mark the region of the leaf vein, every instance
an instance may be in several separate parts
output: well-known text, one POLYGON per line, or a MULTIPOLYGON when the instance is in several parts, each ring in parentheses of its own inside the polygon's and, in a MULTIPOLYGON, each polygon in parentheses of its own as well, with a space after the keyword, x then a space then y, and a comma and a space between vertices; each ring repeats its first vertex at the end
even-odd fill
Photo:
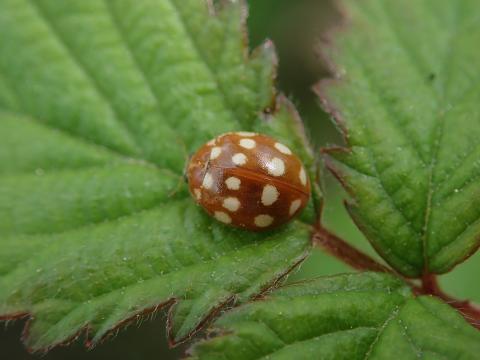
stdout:
POLYGON ((363 360, 368 360, 372 354, 373 351, 376 344, 377 344, 381 337, 383 332, 389 324, 392 321, 399 315, 400 309, 399 307, 396 307, 378 330, 377 336, 375 337, 365 355, 363 360))
POLYGON ((58 40, 58 44, 60 44, 69 56, 69 57, 90 83, 96 91, 99 96, 103 99, 114 116, 114 118, 119 127, 123 130, 123 134, 127 136, 130 144, 134 147, 139 156, 143 155, 143 150, 139 145, 134 135, 131 130, 124 121, 121 120, 121 116, 108 95, 99 84, 95 77, 83 63, 71 47, 57 28, 54 22, 42 8, 39 1, 29 0, 29 3, 43 21, 54 37, 58 40))
MULTIPOLYGON (((134 65, 138 71, 144 81, 144 83, 155 100, 158 109, 160 109, 160 104, 159 97, 157 93, 154 89, 153 85, 144 67, 142 66, 132 48, 126 36, 123 28, 120 24, 115 13, 112 9, 109 0, 103 0, 108 13, 112 22, 112 23, 121 39, 134 65)), ((167 122, 168 127, 174 132, 178 134, 178 138, 181 139, 178 129, 167 122)))
MULTIPOLYGON (((448 182, 455 176, 458 169, 464 166, 466 162, 467 159, 471 157, 475 157, 477 151, 479 151, 480 153, 480 144, 476 144, 476 145, 472 147, 469 151, 456 162, 451 166, 451 169, 455 169, 455 171, 452 171, 448 172, 446 176, 438 181, 436 190, 447 185, 448 187, 448 182)), ((457 188, 461 188, 464 186, 457 186, 457 188)))
MULTIPOLYGON (((429 265, 428 260, 428 242, 430 238, 430 228, 432 205, 435 190, 434 187, 434 179, 436 166, 440 149, 444 134, 445 124, 445 116, 439 116, 433 131, 433 142, 430 147, 433 151, 429 167, 428 188, 425 210, 423 235, 422 236, 422 242, 424 262, 424 271, 428 272, 429 265)), ((447 56, 444 65, 444 69, 448 68, 453 54, 446 52, 447 56)), ((446 44, 446 48, 450 48, 450 44, 456 36, 452 33, 451 40, 446 44)), ((458 8, 457 8, 454 24, 458 24, 458 8)), ((447 87, 450 80, 448 77, 447 84, 447 87)), ((454 29, 459 27, 454 25, 454 29)), ((445 96, 445 88, 443 92, 445 96)), ((458 0, 457 4, 461 3, 458 0)))
POLYGON ((210 77, 217 88, 221 97, 224 107, 227 110, 240 126, 242 126, 242 121, 234 111, 233 112, 232 105, 229 100, 225 90, 218 78, 212 66, 203 52, 196 40, 195 37, 180 11, 177 4, 175 0, 168 0, 174 10, 177 17, 192 45, 192 47, 196 53, 199 59, 205 66, 209 73, 210 77))
POLYGON ((478 213, 477 218, 467 223, 463 229, 453 238, 453 240, 445 244, 435 252, 436 253, 431 256, 437 256, 446 249, 450 247, 456 243, 461 237, 473 227, 474 227, 479 224, 480 224, 480 213, 478 213))

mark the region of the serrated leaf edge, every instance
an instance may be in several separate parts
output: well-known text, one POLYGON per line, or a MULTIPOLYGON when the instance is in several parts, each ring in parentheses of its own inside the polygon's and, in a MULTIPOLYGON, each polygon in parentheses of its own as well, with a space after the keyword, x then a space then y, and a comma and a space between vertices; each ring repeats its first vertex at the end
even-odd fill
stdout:
MULTIPOLYGON (((318 96, 321 106, 325 112, 331 115, 331 120, 343 138, 344 146, 330 146, 321 149, 322 157, 326 167, 339 182, 351 198, 344 201, 344 205, 351 219, 364 235, 367 240, 379 255, 393 268, 392 261, 385 254, 379 245, 374 241, 372 236, 366 227, 354 213, 353 209, 356 203, 355 192, 346 182, 341 170, 334 163, 332 159, 334 153, 343 153, 347 154, 353 152, 349 138, 349 132, 341 111, 327 93, 328 88, 341 85, 343 81, 343 76, 326 49, 335 50, 335 39, 337 35, 348 30, 350 21, 349 13, 342 1, 336 0, 334 4, 340 16, 340 20, 338 24, 330 28, 316 47, 315 50, 323 64, 325 64, 332 77, 322 79, 312 86, 313 92, 318 96)), ((405 267, 411 270, 401 272, 403 275, 410 278, 420 278, 422 275, 415 266, 410 264, 403 259, 396 257, 396 261, 400 262, 405 267)), ((424 265, 423 273, 427 273, 428 265, 425 251, 423 251, 424 265)), ((428 205, 425 215, 427 221, 429 217, 429 208, 428 205)), ((422 236, 423 243, 422 247, 425 249, 425 232, 422 236)), ((465 256, 465 259, 471 256, 476 250, 465 256)), ((430 191, 427 201, 430 202, 430 191)), ((430 168, 434 162, 433 160, 432 164, 428 164, 430 168)), ((455 265, 459 265, 460 261, 455 265)))
MULTIPOLYGON (((231 294, 217 305, 200 320, 197 326, 185 336, 180 338, 175 338, 173 331, 173 312, 175 304, 182 301, 174 297, 161 302, 153 306, 143 309, 128 317, 120 321, 97 339, 91 336, 92 330, 90 324, 86 324, 72 335, 60 341, 43 348, 35 348, 27 346, 27 352, 32 353, 45 354, 54 348, 59 347, 65 347, 70 345, 81 337, 85 337, 83 344, 89 350, 94 348, 115 336, 121 329, 125 329, 132 324, 139 323, 147 317, 152 317, 157 313, 162 310, 168 309, 167 318, 167 333, 168 345, 172 348, 189 341, 193 337, 207 325, 225 308, 234 308, 237 304, 238 297, 237 294, 231 294)), ((309 249, 299 257, 284 271, 279 274, 261 288, 260 292, 252 296, 247 302, 254 301, 261 298, 278 286, 308 257, 309 249)), ((0 315, 0 321, 10 322, 11 321, 22 320, 26 321, 22 331, 21 341, 27 345, 30 332, 30 328, 35 318, 30 312, 18 312, 13 314, 0 315)))
MULTIPOLYGON (((97 340, 93 341, 90 335, 92 331, 91 325, 87 323, 71 336, 43 348, 27 347, 28 352, 45 354, 54 348, 68 346, 83 336, 85 336, 84 346, 90 350, 112 337, 121 329, 167 308, 169 309, 167 317, 167 337, 171 348, 187 341, 193 337, 219 313, 227 305, 236 306, 236 297, 234 293, 218 306, 212 309, 187 336, 176 340, 172 333, 172 311, 179 300, 175 298, 168 299, 154 306, 141 310, 133 315, 119 322, 97 340)), ((306 135, 304 125, 298 112, 291 101, 276 88, 275 83, 278 67, 278 59, 273 42, 268 39, 252 51, 248 51, 248 38, 247 27, 248 8, 245 0, 238 0, 242 9, 241 13, 240 26, 243 35, 244 53, 244 60, 251 60, 258 57, 266 49, 272 52, 271 61, 273 61, 270 84, 273 90, 271 100, 267 107, 259 110, 260 120, 267 121, 273 118, 280 110, 284 106, 293 120, 297 134, 300 138, 308 154, 313 157, 313 151, 306 135)), ((295 260, 292 265, 264 286, 258 294, 252 296, 251 301, 260 298, 276 287, 296 268, 310 255, 308 250, 295 260)), ((0 314, 0 321, 26 320, 21 337, 22 343, 27 344, 30 334, 30 327, 35 318, 31 312, 18 312, 10 314, 0 314)), ((135 160, 157 168, 155 164, 131 158, 93 142, 88 141, 89 145, 97 146, 123 158, 135 160)), ((54 130, 64 133, 73 138, 78 139, 75 135, 70 134, 64 130, 54 128, 54 130)), ((210 12, 210 16, 216 16, 216 12, 210 12)), ((314 207, 317 211, 317 201, 314 207)), ((315 233, 312 227, 311 234, 315 233)), ((320 209, 322 199, 320 197, 320 209)), ((304 224, 310 227, 312 225, 304 224)))

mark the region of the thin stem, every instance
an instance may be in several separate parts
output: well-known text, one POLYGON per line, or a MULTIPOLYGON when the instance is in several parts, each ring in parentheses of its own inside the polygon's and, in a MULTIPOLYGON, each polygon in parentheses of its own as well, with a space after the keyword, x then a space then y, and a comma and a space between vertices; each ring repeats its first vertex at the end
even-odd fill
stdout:
POLYGON ((313 241, 314 245, 322 248, 327 252, 355 269, 362 271, 369 271, 393 273, 393 270, 379 263, 375 260, 354 247, 344 240, 324 228, 320 225, 318 225, 314 234, 313 235, 313 241))
POLYGON ((417 294, 422 294, 433 295, 443 300, 443 301, 459 311, 470 324, 480 330, 480 307, 477 305, 472 303, 468 300, 463 300, 457 299, 447 294, 441 289, 437 279, 436 275, 432 274, 425 274, 422 278, 422 287, 415 289, 417 294))
POLYGON ((402 278, 406 284, 410 286, 416 295, 431 295, 439 298, 461 313, 466 320, 473 326, 480 330, 480 307, 467 300, 459 300, 445 293, 440 287, 435 274, 426 274, 421 279, 421 286, 417 286, 411 281, 402 277, 392 269, 381 264, 320 225, 317 225, 313 237, 313 244, 323 249, 328 253, 357 270, 364 271, 370 271, 390 273, 402 278))

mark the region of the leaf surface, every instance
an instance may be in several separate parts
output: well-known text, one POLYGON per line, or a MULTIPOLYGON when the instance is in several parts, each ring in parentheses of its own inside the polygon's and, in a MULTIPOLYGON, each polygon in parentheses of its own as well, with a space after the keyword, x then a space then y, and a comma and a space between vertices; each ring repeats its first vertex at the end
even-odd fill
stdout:
POLYGON ((465 322, 463 318, 447 305, 431 297, 414 297, 401 281, 388 275, 369 273, 340 275, 310 280, 281 287, 261 300, 244 305, 226 314, 212 325, 212 337, 194 345, 190 352, 193 359, 233 359, 237 360, 258 359, 417 359, 449 359, 453 358, 476 359, 480 350, 480 333, 465 322))
POLYGON ((348 149, 330 149, 326 161, 353 197, 347 205, 351 215, 379 253, 396 269, 407 276, 418 277, 425 273, 444 273, 472 254, 479 247, 480 219, 480 115, 479 108, 480 94, 478 64, 480 60, 480 29, 478 23, 480 8, 476 0, 411 0, 403 1, 387 0, 341 1, 347 18, 345 28, 335 33, 334 44, 325 51, 339 81, 330 81, 320 84, 318 91, 326 107, 334 116, 348 143, 348 149))
POLYGON ((190 154, 208 140, 226 131, 249 130, 270 134, 288 145, 298 153, 313 174, 313 162, 293 105, 274 93, 275 53, 269 42, 249 55, 245 39, 243 2, 219 8, 208 7, 208 2, 193 0, 120 0, 64 2, 53 0, 4 0, 0 5, 0 318, 8 319, 31 315, 25 341, 31 350, 44 350, 78 336, 82 330, 86 330, 92 346, 119 326, 141 319, 142 315, 170 305, 169 324, 171 344, 188 338, 224 305, 245 301, 272 285, 307 255, 310 245, 310 225, 316 217, 312 200, 300 219, 274 232, 255 234, 228 228, 211 219, 191 201, 182 175, 190 154))

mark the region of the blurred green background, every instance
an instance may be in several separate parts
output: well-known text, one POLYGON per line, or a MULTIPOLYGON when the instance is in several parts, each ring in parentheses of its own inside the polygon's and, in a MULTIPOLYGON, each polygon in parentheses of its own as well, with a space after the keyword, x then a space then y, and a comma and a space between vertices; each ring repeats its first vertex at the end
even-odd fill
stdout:
MULTIPOLYGON (((331 144, 342 144, 342 140, 329 118, 321 109, 315 96, 310 87, 329 73, 315 53, 314 48, 320 46, 320 41, 325 30, 338 22, 339 17, 333 6, 333 0, 249 0, 249 16, 248 21, 250 44, 252 49, 268 38, 274 41, 279 58, 278 86, 296 105, 304 121, 309 137, 317 152, 322 147, 331 144)), ((165 314, 159 313, 155 319, 147 320, 140 326, 132 326, 124 330, 116 337, 92 351, 86 351, 79 341, 69 347, 55 349, 41 358, 46 360, 69 359, 117 359, 121 360, 146 359, 177 359, 181 357, 186 347, 168 350, 165 334, 165 314)), ((343 207, 343 201, 347 196, 329 174, 325 173, 326 205, 324 216, 324 224, 334 232, 369 254, 376 257, 375 253, 362 235, 352 223, 343 207)), ((480 252, 450 273, 441 277, 441 282, 447 291, 460 298, 470 298, 480 303, 480 286, 476 277, 480 270, 480 252)), ((294 281, 299 279, 351 271, 347 266, 316 249, 309 259, 288 280, 294 281)), ((5 324, 0 337, 0 347, 3 359, 35 359, 41 356, 28 354, 19 340, 24 321, 5 324)))

